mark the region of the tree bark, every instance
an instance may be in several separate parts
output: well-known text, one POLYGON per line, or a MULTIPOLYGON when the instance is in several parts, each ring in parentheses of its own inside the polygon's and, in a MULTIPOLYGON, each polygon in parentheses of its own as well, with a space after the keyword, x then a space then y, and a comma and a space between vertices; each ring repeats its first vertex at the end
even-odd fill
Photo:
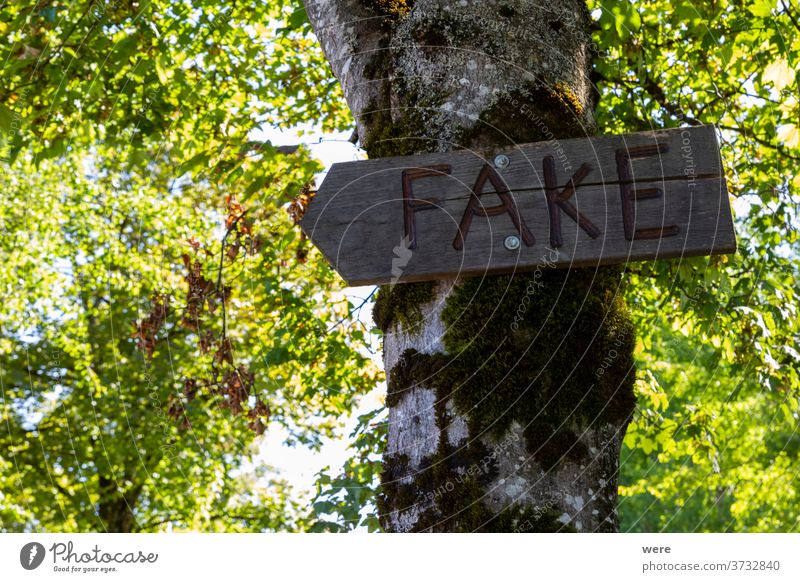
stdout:
MULTIPOLYGON (((555 270, 455 281, 382 287, 375 308, 376 322, 385 330, 384 351, 390 426, 379 505, 382 523, 386 531, 617 531, 617 480, 621 442, 634 407, 633 331, 620 296, 622 277, 620 268, 555 270)), ((547 3, 522 0, 306 0, 308 15, 354 116, 360 142, 371 158, 468 148, 492 160, 494 150, 514 144, 551 139, 557 153, 560 139, 586 136, 595 133, 588 10, 581 0, 547 3)), ((558 170, 559 183, 565 185, 582 161, 561 158, 558 170)))

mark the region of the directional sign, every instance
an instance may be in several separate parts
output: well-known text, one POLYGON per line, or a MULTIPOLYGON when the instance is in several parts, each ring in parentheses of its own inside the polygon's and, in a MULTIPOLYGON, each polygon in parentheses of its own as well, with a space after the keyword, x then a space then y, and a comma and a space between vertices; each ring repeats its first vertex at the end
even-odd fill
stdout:
POLYGON ((349 285, 396 283, 523 271, 543 266, 572 267, 735 252, 736 240, 715 130, 711 125, 622 135, 534 143, 494 152, 461 151, 333 164, 306 212, 300 226, 349 285))

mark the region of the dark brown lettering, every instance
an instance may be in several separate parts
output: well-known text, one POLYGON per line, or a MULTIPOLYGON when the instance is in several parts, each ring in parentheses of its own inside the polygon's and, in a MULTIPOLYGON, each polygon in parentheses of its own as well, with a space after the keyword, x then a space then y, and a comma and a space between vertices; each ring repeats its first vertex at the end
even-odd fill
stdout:
POLYGON ((636 159, 662 154, 668 152, 668 146, 664 144, 649 145, 617 150, 616 157, 618 175, 620 182, 620 189, 624 231, 625 238, 630 241, 635 240, 657 239, 677 235, 679 230, 678 225, 671 225, 663 227, 635 228, 635 202, 639 200, 650 199, 661 197, 663 193, 660 188, 653 187, 636 190, 630 161, 636 159))
POLYGON ((564 245, 561 232, 560 209, 574 221, 593 239, 598 237, 601 232, 589 219, 579 213, 577 209, 568 202, 569 198, 574 194, 577 186, 591 171, 589 164, 583 164, 571 178, 563 190, 559 194, 557 183, 555 164, 553 156, 548 156, 543 159, 543 167, 545 183, 545 190, 549 214, 550 240, 551 247, 556 248, 564 245))
POLYGON ((402 172, 402 182, 404 217, 404 223, 405 237, 408 242, 408 249, 417 249, 415 213, 419 211, 436 208, 439 201, 436 199, 414 199, 412 183, 415 180, 430 177, 435 177, 447 175, 451 173, 451 165, 443 164, 420 168, 407 169, 402 172))
POLYGON ((453 242, 453 248, 457 250, 462 249, 474 216, 489 217, 496 216, 500 214, 508 214, 525 244, 532 247, 535 243, 535 239, 520 215, 507 187, 500 178, 492 166, 485 164, 481 171, 471 192, 469 201, 462 217, 457 234, 453 242), (495 194, 500 198, 501 204, 490 207, 484 207, 479 198, 484 194, 483 189, 488 180, 495 189, 495 194))

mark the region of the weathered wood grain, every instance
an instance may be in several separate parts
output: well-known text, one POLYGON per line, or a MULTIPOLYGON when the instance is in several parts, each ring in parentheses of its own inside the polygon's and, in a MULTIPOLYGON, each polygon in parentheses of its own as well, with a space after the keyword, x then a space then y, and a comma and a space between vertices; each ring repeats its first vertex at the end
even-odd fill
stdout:
POLYGON ((466 151, 335 164, 320 187, 300 226, 350 285, 406 282, 528 270, 541 266, 570 267, 735 252, 736 242, 714 127, 704 126, 624 135, 522 145, 515 149, 482 154, 466 151), (508 157, 508 166, 495 169, 493 160, 500 152, 508 157), (503 244, 508 236, 518 236, 519 248, 510 250, 503 244))

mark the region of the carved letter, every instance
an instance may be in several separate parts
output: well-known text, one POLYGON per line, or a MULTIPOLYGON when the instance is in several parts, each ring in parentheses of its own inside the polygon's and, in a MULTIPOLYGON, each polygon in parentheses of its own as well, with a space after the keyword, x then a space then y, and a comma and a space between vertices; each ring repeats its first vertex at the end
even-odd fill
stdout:
POLYGON ((407 169, 402 172, 402 182, 404 217, 405 240, 408 242, 407 248, 411 250, 417 249, 415 217, 415 212, 423 210, 436 208, 439 200, 433 199, 424 199, 416 200, 413 195, 412 181, 417 179, 447 175, 451 173, 451 165, 443 164, 422 168, 407 169))
POLYGON ((557 180, 554 160, 552 156, 546 156, 543 161, 543 166, 550 227, 550 245, 554 248, 562 246, 563 242, 561 232, 561 226, 559 209, 564 211, 574 221, 592 238, 597 238, 601 231, 587 218, 579 213, 576 208, 566 201, 574 194, 577 186, 588 174, 592 170, 588 164, 583 164, 572 177, 560 194, 557 188, 557 180))
POLYGON ((677 235, 679 229, 677 225, 658 227, 634 229, 635 221, 635 201, 645 199, 661 197, 663 192, 658 188, 635 189, 630 160, 666 153, 669 149, 666 144, 649 145, 617 150, 616 156, 618 176, 620 181, 620 188, 625 238, 629 241, 643 239, 655 239, 677 235))
POLYGON ((532 247, 535 243, 535 238, 526 225, 519 213, 509 191, 492 166, 486 164, 481 171, 471 192, 469 201, 462 217, 459 229, 453 242, 453 248, 457 250, 462 249, 474 216, 489 217, 505 213, 509 215, 513 223, 525 244, 532 247), (487 180, 491 183, 501 201, 499 205, 491 207, 485 207, 480 203, 480 198, 483 194, 483 188, 487 180))

